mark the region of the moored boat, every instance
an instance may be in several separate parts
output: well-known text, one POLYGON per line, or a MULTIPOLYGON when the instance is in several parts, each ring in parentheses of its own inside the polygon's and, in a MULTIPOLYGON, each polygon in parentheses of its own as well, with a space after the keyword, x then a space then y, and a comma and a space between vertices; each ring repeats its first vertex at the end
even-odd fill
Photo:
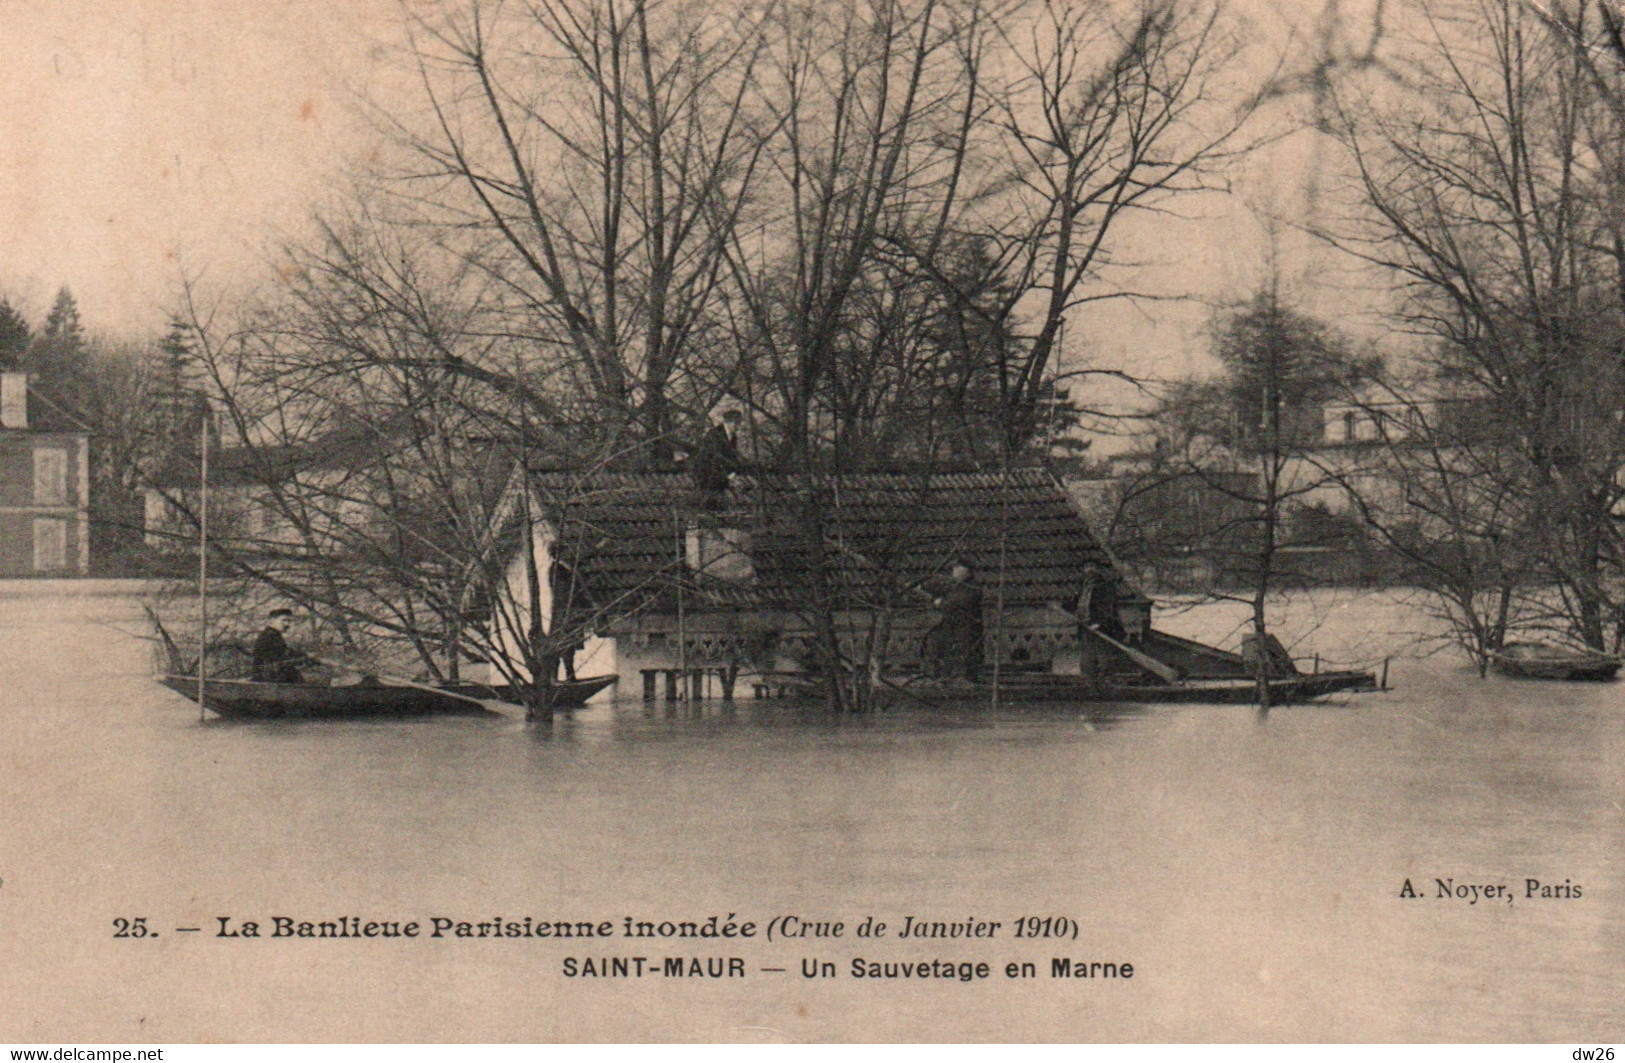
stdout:
POLYGON ((1564 646, 1541 642, 1508 644, 1490 655, 1491 663, 1500 674, 1516 678, 1568 681, 1606 681, 1615 678, 1625 661, 1621 657, 1586 648, 1564 646))
MULTIPOLYGON (((1079 676, 1015 673, 1000 677, 996 693, 1001 701, 1012 703, 1105 702, 1161 704, 1254 704, 1258 699, 1257 683, 1253 678, 1235 677, 1188 678, 1173 682, 1138 681, 1125 675, 1092 680, 1079 676)), ((1267 680, 1272 706, 1299 703, 1335 693, 1377 690, 1374 674, 1360 671, 1330 671, 1321 673, 1277 677, 1267 680)), ((912 677, 886 684, 891 691, 901 697, 934 703, 961 700, 989 700, 996 694, 993 682, 912 677)))
MULTIPOLYGON (((474 697, 418 684, 392 684, 385 680, 337 685, 313 683, 270 683, 239 679, 207 679, 203 685, 203 706, 223 717, 242 719, 324 719, 445 714, 477 715, 491 712, 474 697)), ((195 675, 166 674, 157 678, 160 683, 193 701, 198 701, 199 683, 195 675)))

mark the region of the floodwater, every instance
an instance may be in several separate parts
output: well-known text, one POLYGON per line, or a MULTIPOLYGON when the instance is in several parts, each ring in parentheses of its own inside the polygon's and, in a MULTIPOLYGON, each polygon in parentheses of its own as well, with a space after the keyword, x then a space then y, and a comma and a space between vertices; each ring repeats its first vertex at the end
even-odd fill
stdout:
MULTIPOLYGON (((1290 605, 1283 619, 1297 653, 1392 664, 1392 690, 1304 708, 1184 707, 909 710, 847 720, 785 701, 671 710, 628 703, 591 708, 543 727, 504 717, 305 724, 200 723, 196 707, 150 682, 136 599, 90 585, 4 584, 0 600, 0 1041, 1055 1040, 1619 1041, 1625 1038, 1625 686, 1481 681, 1449 656, 1418 657, 1428 622, 1399 595, 1330 595, 1290 605), (432 921, 705 921, 755 922, 752 939, 427 938, 432 921), (419 938, 271 938, 277 916, 297 921, 419 922, 419 938), (636 957, 715 960, 723 976, 582 977, 636 957), (853 962, 970 964, 973 980, 853 977, 853 962), (903 920, 1003 924, 989 937, 899 941, 903 920), (1133 965, 1132 979, 1055 977, 1055 958, 1133 965), (766 940, 766 924, 782 915, 827 925, 824 938, 766 940), (1062 917, 1076 940, 1016 938, 1022 917, 1062 917), (154 935, 117 937, 115 920, 139 920, 154 935), (220 937, 222 916, 232 931, 257 921, 264 937, 220 937), (857 936, 865 918, 888 924, 884 936, 857 936), (1440 898, 1439 879, 1469 896, 1440 898), (1527 880, 1558 888, 1530 898, 1527 880)), ((1169 617, 1182 633, 1228 638, 1241 614, 1214 606, 1169 617)))

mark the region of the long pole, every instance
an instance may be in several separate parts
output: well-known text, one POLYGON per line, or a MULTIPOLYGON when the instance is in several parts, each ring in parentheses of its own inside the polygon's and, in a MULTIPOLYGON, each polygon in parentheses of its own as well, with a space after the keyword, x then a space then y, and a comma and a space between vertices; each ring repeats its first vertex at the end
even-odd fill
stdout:
MULTIPOLYGON (((688 702, 693 699, 693 686, 687 666, 686 651, 686 638, 683 591, 683 580, 686 574, 686 529, 675 505, 673 511, 678 563, 676 590, 677 596, 677 634, 681 700, 688 702)), ((696 557, 696 564, 700 564, 700 559, 696 557)))
POLYGON ((197 699, 200 710, 200 722, 205 718, 205 691, 207 675, 208 615, 207 598, 208 562, 207 546, 209 506, 209 431, 211 412, 206 410, 202 419, 200 434, 200 522, 199 575, 200 627, 197 675, 197 699))

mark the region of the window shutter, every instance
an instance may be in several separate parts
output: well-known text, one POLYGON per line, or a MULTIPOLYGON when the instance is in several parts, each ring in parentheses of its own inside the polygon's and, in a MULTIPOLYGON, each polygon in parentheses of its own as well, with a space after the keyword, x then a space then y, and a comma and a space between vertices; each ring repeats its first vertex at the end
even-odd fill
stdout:
POLYGON ((42 448, 34 450, 34 500, 36 505, 53 506, 65 505, 67 501, 67 451, 56 448, 42 448))

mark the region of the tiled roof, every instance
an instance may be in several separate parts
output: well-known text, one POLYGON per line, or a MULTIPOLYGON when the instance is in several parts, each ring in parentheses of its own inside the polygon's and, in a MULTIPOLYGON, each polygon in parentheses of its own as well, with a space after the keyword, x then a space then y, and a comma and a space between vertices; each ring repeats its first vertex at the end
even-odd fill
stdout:
POLYGON ((606 474, 582 479, 555 472, 533 473, 532 488, 568 550, 595 603, 613 613, 673 609, 678 585, 686 589, 688 608, 728 605, 792 608, 807 601, 812 572, 808 513, 824 522, 825 582, 835 597, 857 604, 921 604, 925 585, 945 573, 955 558, 970 560, 989 607, 1002 600, 1006 608, 1041 605, 1075 596, 1087 561, 1109 562, 1063 488, 1044 470, 1024 469, 1002 474, 855 474, 821 480, 810 498, 797 478, 769 475, 737 476, 722 513, 706 513, 689 477, 680 473, 606 474), (688 529, 694 522, 707 529, 730 528, 748 533, 755 580, 737 584, 687 573, 682 563, 688 529))

